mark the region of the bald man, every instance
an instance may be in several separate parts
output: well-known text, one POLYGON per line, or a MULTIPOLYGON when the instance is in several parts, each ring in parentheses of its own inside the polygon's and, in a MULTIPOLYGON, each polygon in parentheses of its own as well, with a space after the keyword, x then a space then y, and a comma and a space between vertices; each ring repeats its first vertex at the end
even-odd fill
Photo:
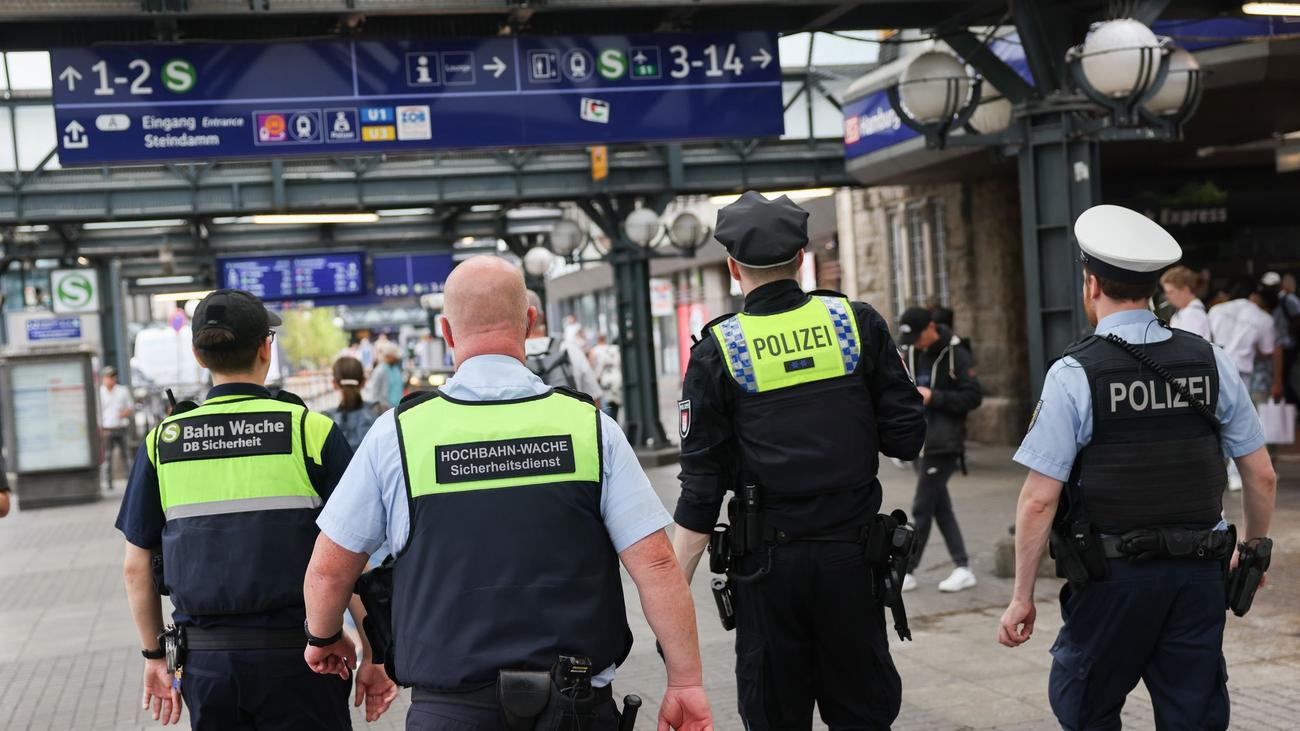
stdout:
MULTIPOLYGON (((521 272, 498 258, 477 256, 458 265, 446 282, 442 333, 454 353, 456 372, 440 390, 407 401, 377 419, 318 520, 321 531, 305 580, 309 638, 328 638, 339 630, 339 618, 366 560, 387 538, 395 556, 392 591, 395 680, 414 688, 407 731, 441 731, 573 728, 614 731, 618 720, 610 682, 631 646, 619 569, 620 560, 637 588, 644 613, 664 651, 668 681, 659 716, 661 728, 711 730, 710 708, 704 695, 693 604, 664 528, 672 522, 616 423, 579 392, 549 387, 525 367, 524 341, 539 314, 527 301, 521 272), (529 722, 528 696, 510 690, 531 683, 549 700, 538 718, 529 722)), ((304 659, 318 673, 343 673, 348 661, 344 649, 308 646, 304 659)))

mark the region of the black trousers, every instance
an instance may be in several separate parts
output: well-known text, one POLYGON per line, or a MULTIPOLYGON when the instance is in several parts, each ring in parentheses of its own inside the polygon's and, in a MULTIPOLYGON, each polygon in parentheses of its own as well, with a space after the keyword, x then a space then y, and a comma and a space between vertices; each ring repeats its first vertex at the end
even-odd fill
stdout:
POLYGON ((1070 731, 1119 730, 1125 698, 1142 680, 1150 693, 1157 730, 1220 731, 1229 727, 1229 704, 1226 667, 1222 653, 1225 612, 1224 571, 1219 563, 1206 561, 1168 560, 1141 562, 1110 560, 1111 576, 1076 592, 1065 586, 1060 597, 1064 623, 1051 650, 1053 661, 1049 684, 1050 704, 1062 727, 1070 731))
POLYGON ((299 649, 274 650, 190 651, 185 661, 181 691, 194 731, 296 731, 307 729, 318 731, 346 731, 352 728, 348 705, 348 699, 351 683, 338 677, 317 674, 307 666, 299 649))
POLYGON ((918 479, 912 510, 912 518, 915 528, 915 546, 909 566, 909 573, 914 573, 920 564, 923 552, 929 537, 932 523, 937 521, 949 553, 957 566, 968 566, 969 560, 961 533, 953 508, 948 486, 948 481, 959 465, 959 457, 955 455, 922 456, 914 464, 918 479))
POLYGON ((129 475, 132 465, 132 456, 128 448, 127 439, 128 431, 126 427, 102 430, 102 438, 108 483, 111 490, 114 471, 113 454, 115 450, 119 453, 123 464, 125 474, 129 475))
MULTIPOLYGON (((505 731, 498 710, 451 703, 428 701, 412 702, 407 716, 406 731, 505 731)), ((596 712, 597 718, 591 731, 616 731, 618 726, 615 701, 611 700, 598 707, 596 712)), ((642 720, 639 725, 653 726, 653 720, 648 725, 642 720)))
MULTIPOLYGON (((740 713, 749 731, 806 731, 811 728, 814 702, 831 731, 857 731, 888 729, 900 710, 901 682, 890 655, 883 611, 872 593, 872 575, 859 545, 844 543, 793 543, 777 547, 773 553, 770 574, 753 583, 735 583, 737 674, 740 713)), ((757 556, 742 561, 742 571, 754 571, 757 556)))

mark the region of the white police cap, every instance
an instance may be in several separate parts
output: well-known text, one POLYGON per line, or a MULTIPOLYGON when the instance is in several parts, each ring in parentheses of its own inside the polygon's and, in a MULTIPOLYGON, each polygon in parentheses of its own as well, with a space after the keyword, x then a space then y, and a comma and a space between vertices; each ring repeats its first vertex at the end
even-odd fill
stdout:
POLYGON ((1083 212, 1075 222, 1074 231, 1082 252, 1083 262, 1093 274, 1122 283, 1131 284, 1144 284, 1157 282, 1163 270, 1181 259, 1182 251, 1176 240, 1161 226, 1140 213, 1120 206, 1110 205, 1097 205, 1083 212))

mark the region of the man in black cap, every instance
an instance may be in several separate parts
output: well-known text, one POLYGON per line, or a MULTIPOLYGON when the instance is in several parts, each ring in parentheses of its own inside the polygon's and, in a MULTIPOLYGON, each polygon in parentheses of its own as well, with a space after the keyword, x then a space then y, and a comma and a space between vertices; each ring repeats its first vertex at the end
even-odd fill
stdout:
POLYGON ((955 566, 950 576, 937 584, 941 592, 957 592, 976 585, 948 489, 948 481, 957 469, 964 466, 965 421, 967 413, 978 407, 982 399, 969 351, 947 325, 939 323, 928 308, 911 307, 900 318, 898 337, 906 363, 924 403, 927 427, 924 453, 914 464, 918 479, 912 510, 916 528, 914 548, 902 586, 904 592, 916 588, 915 573, 920 564, 932 523, 936 521, 955 566))
MULTIPOLYGON (((278 317, 248 292, 226 289, 210 293, 196 308, 192 325, 194 357, 211 372, 214 384, 202 406, 185 401, 147 435, 132 469, 117 522, 126 539, 124 583, 144 654, 143 705, 162 723, 179 722, 183 696, 194 729, 350 729, 347 677, 317 676, 300 659, 308 642, 334 643, 345 639, 305 637, 304 576, 318 530, 314 520, 346 468, 353 452, 330 418, 309 411, 298 397, 283 391, 274 398, 265 387, 278 317), (170 595, 180 639, 188 649, 177 670, 162 648, 163 619, 159 594, 170 595)), ((395 692, 380 666, 368 662, 357 680, 358 696, 395 692)))
POLYGON ((884 537, 881 486, 876 478, 879 452, 911 461, 920 451, 926 434, 921 397, 904 368, 884 319, 870 306, 827 291, 803 293, 796 280, 807 239, 807 213, 784 196, 772 201, 751 191, 719 212, 715 236, 729 252, 728 269, 745 294, 744 312, 712 321, 692 350, 679 405, 682 492, 676 509, 674 547, 689 580, 705 547, 712 541, 710 568, 729 580, 714 579, 715 594, 734 594, 740 712, 749 730, 808 728, 814 705, 831 728, 887 728, 898 714, 902 686, 889 654, 882 607, 877 597, 886 573, 881 560, 868 564, 864 542, 884 537), (711 538, 728 490, 734 491, 726 537, 711 538))

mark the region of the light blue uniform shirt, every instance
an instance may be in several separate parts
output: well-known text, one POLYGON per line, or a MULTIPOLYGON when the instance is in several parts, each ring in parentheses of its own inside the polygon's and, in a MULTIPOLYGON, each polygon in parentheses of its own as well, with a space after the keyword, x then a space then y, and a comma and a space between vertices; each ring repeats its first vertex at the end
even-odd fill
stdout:
MULTIPOLYGON (((372 554, 387 540, 393 554, 401 552, 407 541, 411 521, 393 408, 380 416, 365 437, 317 520, 320 530, 338 545, 352 552, 372 554)), ((626 437, 613 419, 601 412, 602 428, 603 483, 600 513, 616 553, 671 524, 673 520, 652 487, 626 437)), ((551 388, 514 358, 500 355, 483 355, 467 359, 439 391, 452 398, 467 401, 494 401, 529 397, 547 392, 551 388)), ((593 678, 593 685, 606 685, 613 679, 613 666, 593 678)))
MULTIPOLYGON (((1067 481, 1078 452, 1091 441, 1093 427, 1091 393, 1085 371, 1074 358, 1067 356, 1057 361, 1048 371, 1033 423, 1013 459, 1021 465, 1062 482, 1067 481)), ((1219 346, 1213 347, 1219 379, 1219 390, 1216 414, 1222 426, 1220 437, 1226 456, 1238 458, 1265 446, 1262 427, 1247 389, 1230 357, 1219 346)), ((1113 333, 1132 344, 1162 342, 1173 335, 1157 322, 1154 314, 1147 310, 1132 310, 1115 313, 1101 320, 1096 329, 1098 336, 1113 333)))

